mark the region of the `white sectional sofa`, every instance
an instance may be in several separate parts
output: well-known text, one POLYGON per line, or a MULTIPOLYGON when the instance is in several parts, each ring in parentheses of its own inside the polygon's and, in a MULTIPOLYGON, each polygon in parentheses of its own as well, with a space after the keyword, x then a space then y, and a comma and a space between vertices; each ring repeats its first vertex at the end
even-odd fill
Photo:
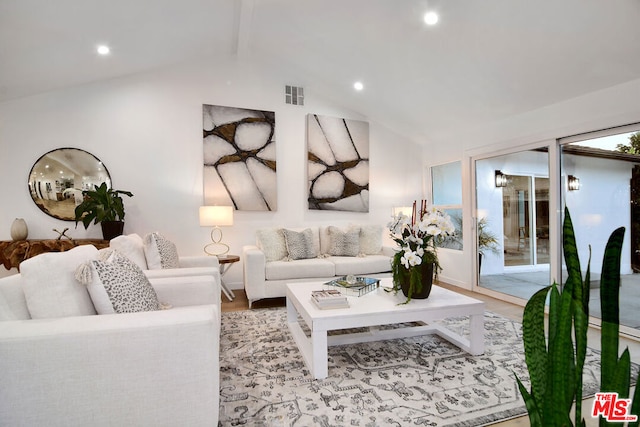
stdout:
MULTIPOLYGON (((97 315, 96 297, 78 280, 78 266, 96 258, 97 250, 91 246, 82 246, 67 252, 40 255, 22 263, 21 273, 0 279, 0 425, 5 426, 104 426, 127 425, 147 426, 174 425, 207 426, 217 425, 219 405, 220 286, 213 274, 148 279, 159 302, 167 304, 160 310, 97 315)), ((96 278, 94 270, 85 276, 96 278)), ((138 269, 138 277, 145 275, 138 269)))
POLYGON ((256 244, 242 247, 244 284, 250 307, 256 300, 286 296, 285 284, 293 282, 323 281, 350 274, 357 275, 374 275, 378 277, 388 276, 391 269, 391 259, 395 251, 392 247, 384 246, 382 237, 383 227, 376 225, 352 225, 345 229, 333 226, 316 226, 304 228, 287 228, 279 227, 259 229, 256 234, 256 244))

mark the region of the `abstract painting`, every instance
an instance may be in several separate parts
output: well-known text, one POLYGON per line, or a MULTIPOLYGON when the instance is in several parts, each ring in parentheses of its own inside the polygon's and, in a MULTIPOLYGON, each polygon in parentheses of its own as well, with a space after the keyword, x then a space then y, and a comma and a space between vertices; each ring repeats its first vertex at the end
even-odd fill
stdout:
POLYGON ((275 112, 221 106, 203 105, 204 201, 205 205, 232 205, 236 210, 255 211, 277 211, 276 153, 275 142, 275 112))
POLYGON ((308 181, 309 185, 308 202, 309 210, 330 210, 360 212, 369 212, 369 126, 367 122, 310 114, 307 117, 308 171, 308 181))

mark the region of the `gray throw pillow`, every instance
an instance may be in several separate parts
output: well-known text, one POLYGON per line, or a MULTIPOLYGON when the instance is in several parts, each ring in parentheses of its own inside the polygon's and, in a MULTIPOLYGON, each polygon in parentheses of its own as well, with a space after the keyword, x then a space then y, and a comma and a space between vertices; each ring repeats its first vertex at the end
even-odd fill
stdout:
POLYGON ((354 257, 359 255, 360 245, 359 237, 360 233, 360 229, 352 229, 345 232, 334 226, 328 227, 329 237, 329 254, 335 256, 349 256, 354 257))
POLYGON ((289 258, 291 260, 314 258, 318 256, 315 247, 313 239, 313 233, 311 229, 306 229, 301 232, 296 232, 291 230, 283 229, 282 231, 284 235, 289 258))

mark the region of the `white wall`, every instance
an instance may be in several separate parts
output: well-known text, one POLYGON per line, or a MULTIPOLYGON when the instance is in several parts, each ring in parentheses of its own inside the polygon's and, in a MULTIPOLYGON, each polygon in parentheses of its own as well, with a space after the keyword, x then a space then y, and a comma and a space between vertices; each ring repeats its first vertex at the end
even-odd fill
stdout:
MULTIPOLYGON (((202 166, 202 103, 276 111, 276 123, 278 194, 278 212, 236 212, 234 226, 222 229, 233 253, 239 254, 243 245, 253 243, 256 228, 275 225, 294 226, 323 223, 340 225, 352 222, 386 224, 390 218, 391 208, 422 196, 422 166, 419 147, 384 127, 381 123, 370 122, 370 213, 309 211, 306 206, 306 153, 305 118, 308 112, 362 120, 368 119, 325 100, 311 87, 305 87, 305 107, 284 105, 284 84, 292 84, 269 76, 255 64, 231 60, 185 64, 168 69, 85 85, 12 101, 0 103, 0 176, 5 184, 0 189, 0 240, 8 240, 11 222, 17 217, 24 217, 29 227, 29 238, 56 238, 53 228, 71 227, 69 234, 75 238, 101 237, 100 227, 92 226, 86 231, 72 222, 60 221, 43 214, 31 200, 27 187, 27 178, 32 165, 45 152, 58 147, 77 147, 93 153, 108 167, 115 188, 133 191, 134 198, 125 198, 126 214, 125 233, 159 231, 175 242, 181 255, 200 255, 211 231, 198 225, 198 209, 203 199, 202 166)), ((237 265, 229 269, 226 280, 234 288, 242 288, 242 267, 237 265)))

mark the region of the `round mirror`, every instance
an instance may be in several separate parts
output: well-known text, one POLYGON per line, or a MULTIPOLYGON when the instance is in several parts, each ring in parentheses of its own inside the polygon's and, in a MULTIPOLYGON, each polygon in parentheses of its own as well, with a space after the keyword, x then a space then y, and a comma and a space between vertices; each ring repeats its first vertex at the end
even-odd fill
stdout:
POLYGON ((75 221, 75 207, 83 201, 82 191, 93 189, 95 185, 99 185, 104 182, 111 188, 111 179, 107 169, 100 160, 90 153, 80 149, 72 148, 60 148, 49 152, 40 157, 33 166, 29 175, 28 183, 30 194, 35 204, 45 213, 55 218, 70 221, 75 221))

